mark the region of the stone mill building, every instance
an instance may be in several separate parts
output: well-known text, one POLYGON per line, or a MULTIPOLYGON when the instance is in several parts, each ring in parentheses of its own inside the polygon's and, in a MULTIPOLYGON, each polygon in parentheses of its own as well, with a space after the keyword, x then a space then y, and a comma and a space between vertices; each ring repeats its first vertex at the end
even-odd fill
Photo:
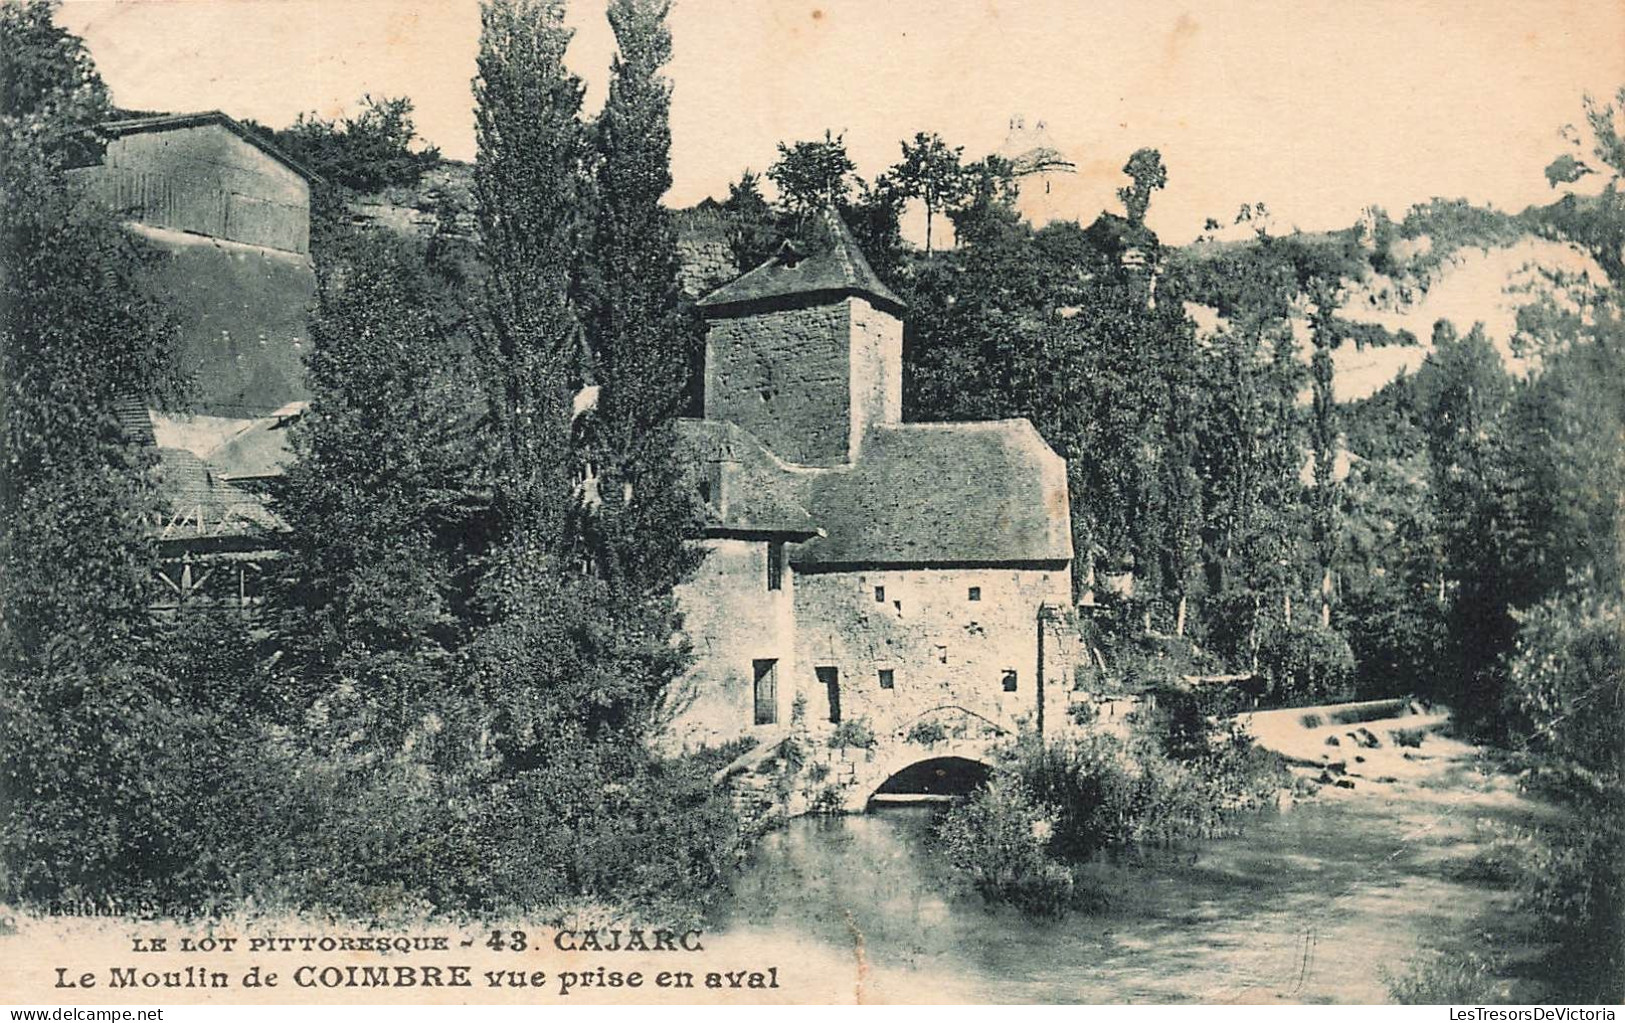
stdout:
POLYGON ((769 741, 794 725, 817 732, 860 720, 882 742, 902 743, 910 735, 987 735, 1066 719, 1075 644, 1060 624, 1071 604, 1071 541, 1066 466, 1026 420, 932 424, 902 422, 902 302, 876 276, 838 215, 827 210, 811 243, 785 246, 771 259, 699 300, 706 322, 703 417, 679 423, 687 464, 708 511, 708 559, 678 594, 697 661, 677 698, 672 743, 694 747, 750 735, 769 741))

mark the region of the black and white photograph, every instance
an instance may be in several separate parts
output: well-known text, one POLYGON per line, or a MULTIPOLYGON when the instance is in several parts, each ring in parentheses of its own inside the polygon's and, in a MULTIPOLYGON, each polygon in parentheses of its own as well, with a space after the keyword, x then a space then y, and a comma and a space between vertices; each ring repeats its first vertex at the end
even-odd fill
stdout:
POLYGON ((1625 5, 1589 2, 897 0, 0 0, 0 1002, 18 1006, 410 1006, 1019 1004, 1536 1006, 1569 1014, 1506 1018, 1614 1020, 1625 974, 1625 5))

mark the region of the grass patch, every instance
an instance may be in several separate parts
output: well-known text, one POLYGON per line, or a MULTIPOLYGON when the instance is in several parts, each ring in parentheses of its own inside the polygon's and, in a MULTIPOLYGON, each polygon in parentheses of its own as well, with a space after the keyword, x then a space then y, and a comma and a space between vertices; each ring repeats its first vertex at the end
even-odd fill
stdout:
POLYGON ((1390 995, 1400 1004, 1504 1004, 1513 1001, 1511 983, 1499 976, 1503 964, 1495 957, 1471 951, 1462 951, 1416 956, 1409 960, 1401 973, 1391 975, 1384 967, 1382 974, 1390 995))

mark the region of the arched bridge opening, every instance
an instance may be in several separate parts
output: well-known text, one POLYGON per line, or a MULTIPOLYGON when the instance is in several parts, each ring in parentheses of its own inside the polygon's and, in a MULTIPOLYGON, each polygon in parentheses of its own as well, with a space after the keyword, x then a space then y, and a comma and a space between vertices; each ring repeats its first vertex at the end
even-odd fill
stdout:
POLYGON ((992 769, 980 760, 959 756, 940 756, 920 760, 904 767, 887 777, 873 792, 868 801, 873 804, 931 802, 957 800, 968 796, 987 783, 992 769))

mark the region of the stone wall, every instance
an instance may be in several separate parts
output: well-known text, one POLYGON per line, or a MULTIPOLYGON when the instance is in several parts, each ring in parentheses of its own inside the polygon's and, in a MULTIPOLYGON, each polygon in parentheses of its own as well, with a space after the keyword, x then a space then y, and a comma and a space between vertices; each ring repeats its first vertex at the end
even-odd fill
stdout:
MULTIPOLYGON (((1070 602, 1070 578, 1065 566, 1050 568, 923 568, 799 574, 796 593, 798 687, 808 692, 808 720, 828 722, 831 712, 828 686, 818 678, 818 668, 833 668, 838 676, 840 715, 846 721, 865 719, 879 739, 905 739, 917 721, 935 721, 948 731, 967 736, 982 730, 985 722, 1003 730, 1037 722, 1038 619, 1040 604, 1064 609, 1070 602), (1014 691, 1006 691, 1006 672, 1014 672, 1014 691), (889 671, 890 688, 885 688, 881 673, 889 671)), ((1052 625, 1045 651, 1045 709, 1051 726, 1066 716, 1077 644, 1052 625)))
POLYGON ((902 388, 902 322, 898 317, 877 308, 863 298, 850 298, 852 363, 850 378, 851 417, 849 443, 853 458, 857 457, 865 431, 872 425, 901 422, 902 388))
POLYGON ((796 464, 830 466, 847 461, 851 434, 850 358, 853 299, 834 303, 773 310, 714 319, 709 323, 706 346, 705 418, 731 421, 752 433, 780 458, 796 464))
POLYGON ((134 220, 154 226, 299 254, 309 253, 309 185, 302 176, 218 123, 123 134, 108 143, 101 167, 88 170, 105 200, 134 220))
POLYGON ((676 596, 685 618, 683 631, 693 645, 695 662, 689 674, 678 684, 672 707, 677 716, 667 731, 665 745, 674 749, 714 745, 748 735, 778 732, 789 721, 796 673, 794 639, 793 598, 796 581, 788 563, 783 566, 781 590, 768 590, 767 563, 770 543, 766 540, 714 539, 707 541, 709 555, 689 581, 677 588, 676 596), (775 659, 777 700, 773 723, 756 725, 754 661, 775 659))
POLYGON ((677 245, 679 261, 679 282, 684 293, 693 298, 701 297, 737 276, 739 272, 732 253, 725 238, 679 234, 677 245))
POLYGON ((315 302, 315 276, 308 257, 261 247, 219 242, 184 232, 138 226, 133 233, 158 257, 146 266, 147 278, 176 320, 177 362, 191 385, 186 412, 246 420, 269 415, 291 402, 308 399, 303 360, 310 349, 309 316, 315 302))

